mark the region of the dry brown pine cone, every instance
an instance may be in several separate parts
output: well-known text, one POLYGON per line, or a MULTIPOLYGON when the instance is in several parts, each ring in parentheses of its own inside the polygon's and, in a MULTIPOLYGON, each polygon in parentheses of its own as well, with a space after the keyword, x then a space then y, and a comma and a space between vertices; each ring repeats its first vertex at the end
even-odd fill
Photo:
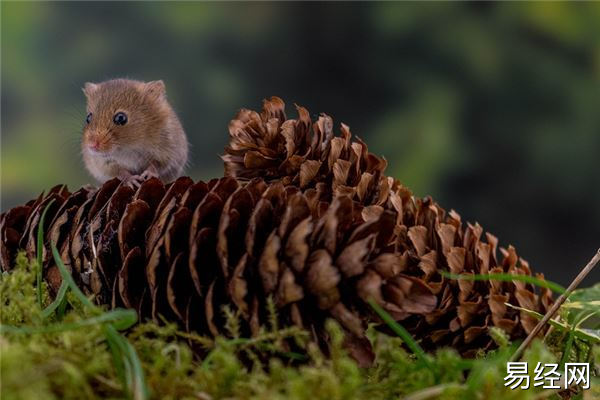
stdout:
POLYGON ((385 210, 396 213, 396 252, 401 253, 403 271, 407 268, 426 282, 438 297, 438 309, 423 320, 417 318, 415 330, 423 332, 435 344, 452 344, 470 342, 489 326, 490 321, 472 322, 476 315, 492 319, 491 323, 502 328, 516 338, 530 332, 537 321, 523 312, 516 321, 514 312, 507 312, 506 302, 541 312, 546 311, 552 301, 550 290, 543 290, 536 296, 532 287, 521 283, 454 281, 448 282, 438 274, 439 269, 457 273, 492 273, 507 272, 531 275, 528 263, 517 256, 515 248, 501 249, 502 259, 499 263, 496 257, 498 239, 488 232, 482 241, 483 229, 478 224, 463 226, 459 215, 452 209, 448 214, 430 198, 416 199, 399 181, 384 174, 387 163, 384 159, 368 152, 366 144, 359 139, 353 140, 348 126, 342 123, 339 136, 334 135, 332 118, 322 113, 315 122, 311 121, 309 111, 297 105, 298 119, 287 119, 284 102, 278 96, 264 101, 261 113, 242 108, 229 124, 230 140, 223 157, 226 175, 243 180, 258 176, 303 188, 314 188, 327 202, 336 196, 345 195, 364 206, 363 214, 377 215, 385 210))
MULTIPOLYGON (((84 292, 95 294, 97 303, 136 308, 142 318, 161 315, 201 334, 215 335, 224 333, 221 306, 229 305, 240 312, 246 334, 256 334, 266 320, 266 298, 273 296, 282 324, 296 324, 310 330, 318 342, 326 342, 323 326, 324 318, 335 317, 348 333, 348 346, 354 356, 365 364, 371 360, 370 346, 363 336, 367 322, 378 320, 365 301, 373 298, 429 348, 450 344, 466 355, 494 346, 487 329, 498 325, 516 339, 532 330, 536 319, 506 307, 505 301, 543 313, 548 309, 552 297, 547 289, 536 295, 533 286, 519 282, 449 280, 440 275, 440 269, 465 274, 496 272, 531 274, 527 263, 517 257, 514 248, 501 249, 502 260, 496 258, 497 240, 477 225, 464 226, 456 212, 447 213, 430 199, 416 199, 398 182, 383 175, 385 162, 369 153, 364 143, 352 142, 348 128, 342 126, 342 138, 333 136, 330 118, 323 116, 312 125, 305 110, 300 109, 301 123, 283 118, 283 102, 271 99, 261 115, 243 110, 231 124, 233 139, 226 156, 226 170, 232 177, 194 183, 189 177, 165 185, 157 179, 146 180, 136 192, 113 178, 96 190, 81 189, 71 195, 64 186, 54 187, 48 194, 3 214, 0 221, 0 261, 3 270, 10 270, 17 250, 23 247, 31 258, 35 252, 35 236, 41 212, 53 198, 45 223, 46 242, 53 241, 84 292), (269 162, 251 163, 259 154, 248 156, 249 152, 269 153, 269 162), (304 175, 306 161, 313 161, 309 179, 304 175), (251 116, 243 122, 238 116, 251 116)), ((44 271, 49 286, 57 291, 61 278, 47 250, 44 271)))
POLYGON ((353 140, 348 126, 341 124, 341 136, 335 136, 333 130, 333 120, 328 116, 322 113, 316 122, 312 123, 307 110, 297 105, 298 119, 286 119, 283 101, 275 96, 263 102, 263 110, 260 114, 243 108, 229 124, 230 141, 222 158, 225 162, 225 174, 241 180, 257 177, 261 177, 269 181, 280 181, 286 185, 294 185, 301 188, 314 187, 320 193, 325 192, 330 197, 334 195, 346 195, 364 204, 382 204, 386 202, 393 185, 395 190, 401 186, 399 182, 383 175, 387 163, 384 159, 369 153, 366 144, 359 139, 353 140))

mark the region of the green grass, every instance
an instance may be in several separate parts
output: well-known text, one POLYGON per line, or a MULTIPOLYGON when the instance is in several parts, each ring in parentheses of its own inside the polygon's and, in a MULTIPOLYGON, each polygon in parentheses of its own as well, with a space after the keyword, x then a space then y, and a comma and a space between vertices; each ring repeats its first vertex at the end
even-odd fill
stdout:
MULTIPOLYGON (((511 391, 503 386, 506 364, 516 346, 499 330, 491 332, 501 347, 474 360, 463 360, 453 349, 441 349, 433 354, 424 354, 415 339, 387 336, 370 328, 368 334, 376 353, 376 363, 372 368, 361 369, 343 350, 343 332, 332 320, 327 325, 331 338, 330 357, 325 357, 320 350, 307 340, 307 334, 295 328, 279 328, 274 323, 255 338, 239 338, 236 313, 224 309, 231 338, 211 339, 187 335, 171 324, 161 326, 147 321, 120 332, 132 324, 131 316, 127 310, 105 311, 97 307, 68 283, 62 299, 67 305, 62 316, 42 283, 42 301, 46 308, 40 308, 37 301, 36 279, 37 263, 28 260, 21 254, 13 271, 0 277, 2 335, 0 339, 2 386, 2 399, 133 399, 380 399, 411 398, 474 399, 487 398, 518 399, 559 398, 554 392, 537 389, 511 391), (282 344, 286 340, 295 340, 302 352, 289 354, 282 344), (195 356, 187 340, 207 349, 204 358, 195 356), (301 358, 301 363, 290 361, 301 358)), ((581 361, 600 365, 600 345, 557 328, 544 342, 535 341, 524 357, 532 366, 538 362, 581 361)), ((596 376, 585 397, 592 400, 592 390, 597 392, 600 382, 596 376)), ((563 322, 568 326, 577 319, 567 314, 563 322)), ((586 302, 585 292, 578 291, 579 301, 586 302)))
POLYGON ((566 292, 565 288, 558 284, 553 282, 537 278, 532 276, 506 273, 480 274, 455 274, 445 271, 441 271, 441 274, 446 277, 452 279, 456 279, 476 281, 487 281, 492 280, 509 282, 518 281, 528 283, 543 288, 547 288, 558 294, 562 294, 566 292))
MULTIPOLYGON (((367 333, 376 354, 375 365, 361 369, 343 348, 344 334, 334 321, 327 322, 330 344, 327 356, 309 340, 309 333, 294 327, 278 327, 275 305, 269 302, 270 323, 255 338, 240 337, 238 314, 227 307, 223 308, 228 336, 212 339, 180 332, 174 324, 138 323, 134 310, 105 310, 97 306, 79 290, 52 244, 51 249, 63 281, 56 297, 51 300, 45 283, 39 279, 39 260, 27 260, 23 253, 18 255, 14 269, 0 277, 0 348, 1 398, 25 400, 50 399, 222 399, 239 400, 262 399, 367 399, 372 400, 406 398, 410 400, 437 399, 561 399, 555 391, 533 388, 529 390, 511 390, 503 386, 506 367, 518 344, 510 341, 503 331, 494 328, 489 332, 499 347, 473 360, 461 358, 452 348, 442 348, 432 354, 425 353, 416 339, 374 302, 370 305, 397 336, 388 336, 369 326, 367 333), (204 350, 202 358, 192 351, 191 345, 204 350), (291 352, 286 344, 294 340, 297 350, 291 352)), ((600 331, 599 312, 600 288, 599 284, 591 288, 575 290, 560 311, 560 320, 552 322, 553 331, 542 340, 534 341, 522 358, 529 363, 532 380, 534 366, 538 363, 590 362, 592 373, 591 389, 577 392, 573 397, 587 400, 600 398, 600 331)), ((561 291, 560 287, 533 279, 530 283, 561 291)), ((508 281, 516 276, 499 276, 508 281)))

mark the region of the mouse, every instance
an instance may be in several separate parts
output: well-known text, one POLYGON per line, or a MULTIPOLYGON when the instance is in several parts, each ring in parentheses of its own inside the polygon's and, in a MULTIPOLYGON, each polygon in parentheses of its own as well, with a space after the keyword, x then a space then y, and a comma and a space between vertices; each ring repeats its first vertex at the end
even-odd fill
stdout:
POLYGON ((160 80, 146 82, 128 79, 113 79, 98 83, 87 82, 82 89, 87 100, 86 115, 81 143, 83 161, 89 173, 100 183, 112 178, 117 177, 129 186, 138 187, 143 181, 152 177, 160 178, 164 182, 170 182, 181 175, 187 163, 188 157, 188 141, 180 120, 167 100, 165 84, 160 80))

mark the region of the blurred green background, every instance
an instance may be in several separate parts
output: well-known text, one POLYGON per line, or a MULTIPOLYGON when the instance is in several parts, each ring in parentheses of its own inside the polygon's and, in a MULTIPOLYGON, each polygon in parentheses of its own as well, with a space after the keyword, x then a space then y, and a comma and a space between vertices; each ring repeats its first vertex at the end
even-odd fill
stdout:
MULTIPOLYGON (((181 118, 192 144, 190 175, 196 179, 222 176, 222 164, 218 157, 228 139, 227 123, 239 107, 260 108, 262 98, 277 94, 291 106, 294 102, 306 106, 312 113, 327 112, 338 123, 344 121, 377 152, 389 159, 389 172, 421 195, 431 195, 448 209, 455 208, 465 220, 476 221, 500 237, 502 245, 513 244, 535 269, 566 285, 600 245, 600 3, 311 3, 305 4, 275 3, 23 3, 1 2, 2 87, 1 198, 3 211, 32 197, 49 186, 63 181, 73 188, 92 181, 84 169, 78 152, 85 102, 81 89, 84 82, 123 76, 145 80, 164 79, 170 99, 181 118)), ((600 280, 600 270, 586 281, 587 285, 600 280)))

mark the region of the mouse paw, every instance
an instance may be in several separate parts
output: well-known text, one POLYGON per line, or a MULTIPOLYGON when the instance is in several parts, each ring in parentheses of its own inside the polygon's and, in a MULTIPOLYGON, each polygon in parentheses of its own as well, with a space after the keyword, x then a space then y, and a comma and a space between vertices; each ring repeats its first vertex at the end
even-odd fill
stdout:
POLYGON ((122 181, 122 185, 130 187, 132 189, 137 190, 146 179, 143 178, 142 175, 131 175, 121 180, 122 181))
POLYGON ((157 172, 151 169, 148 169, 144 171, 140 176, 143 180, 147 180, 151 178, 157 178, 159 177, 157 172))

